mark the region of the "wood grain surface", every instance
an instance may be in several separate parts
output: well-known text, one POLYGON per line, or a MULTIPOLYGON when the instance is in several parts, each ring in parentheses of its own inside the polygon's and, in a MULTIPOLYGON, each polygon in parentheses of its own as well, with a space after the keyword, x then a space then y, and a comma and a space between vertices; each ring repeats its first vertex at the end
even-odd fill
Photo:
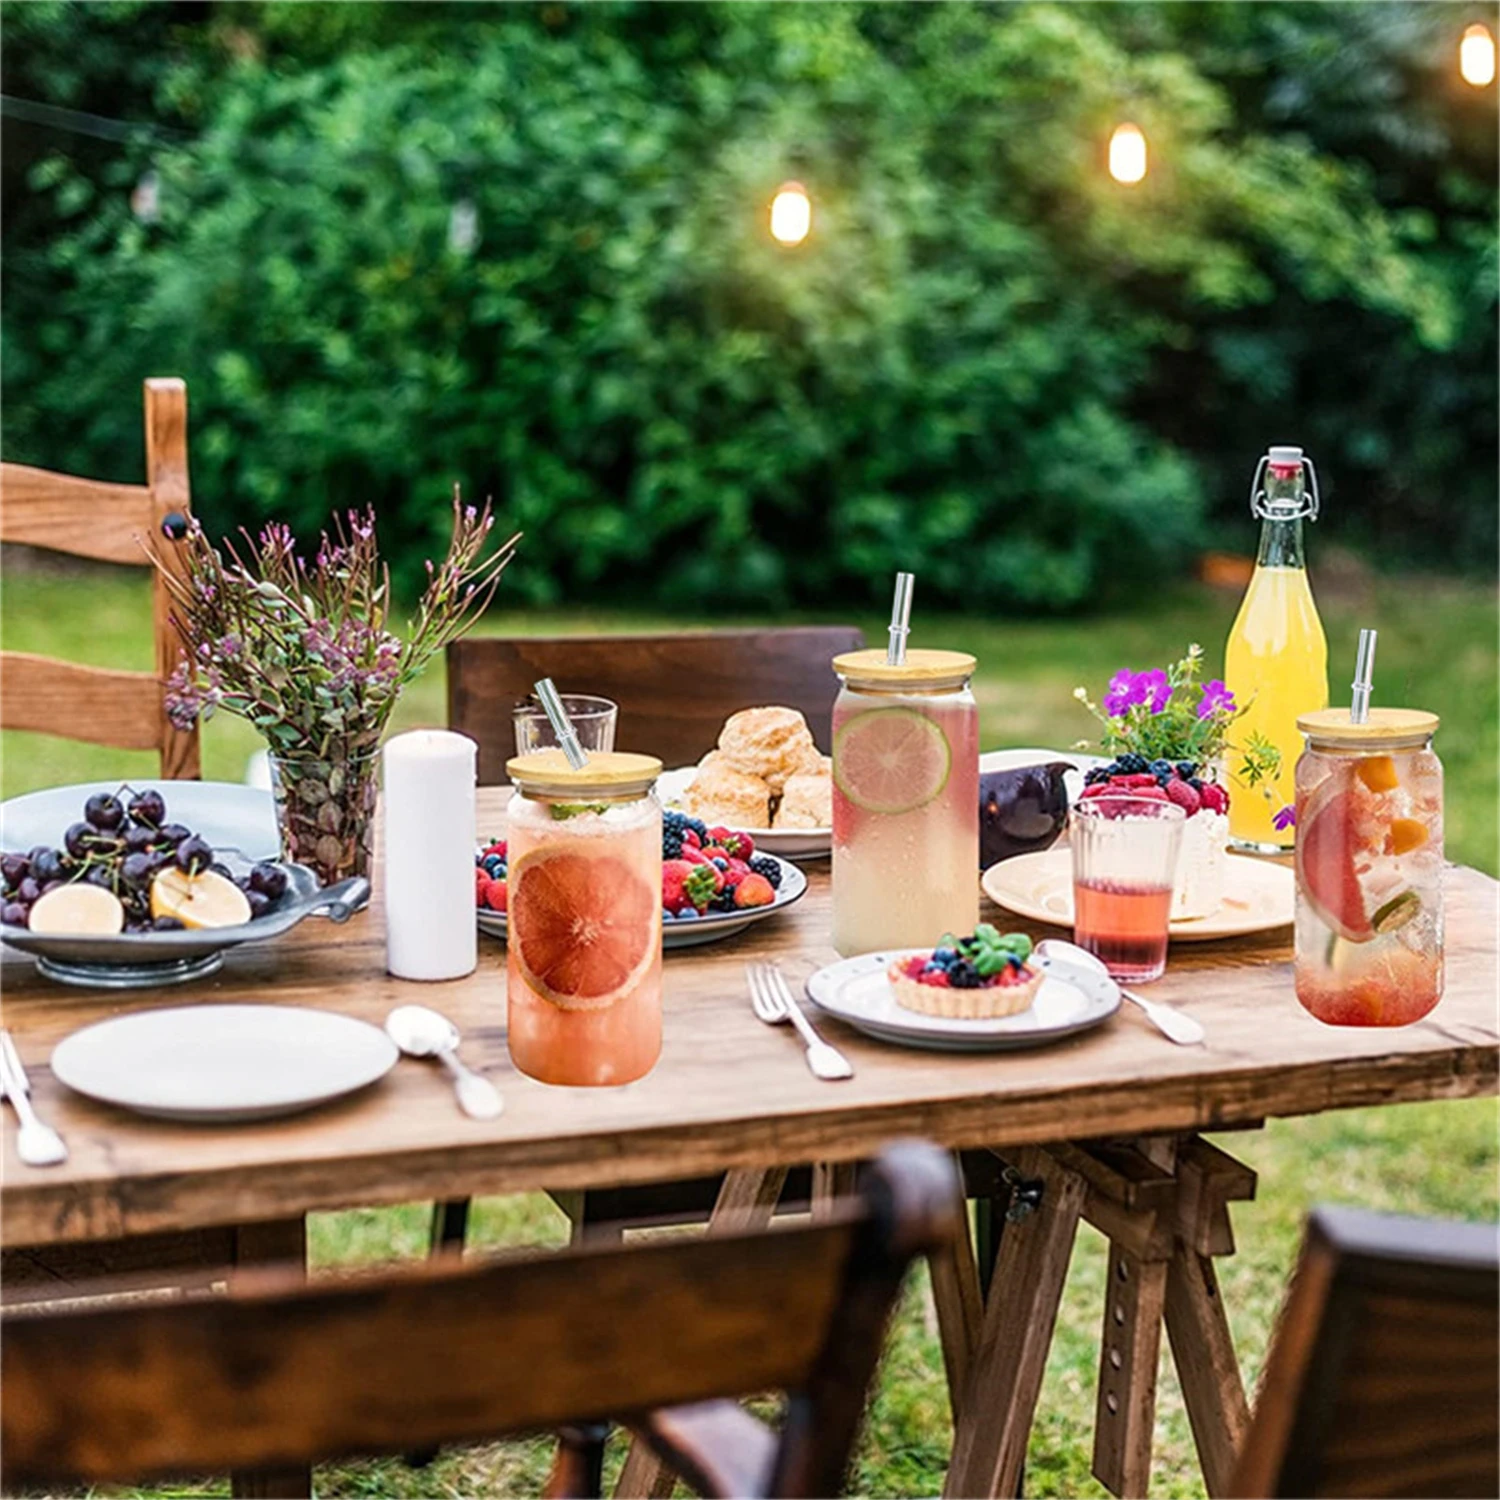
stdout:
MULTIPOLYGON (((811 864, 808 895, 797 905, 726 941, 667 955, 663 1057, 650 1076, 620 1089, 563 1089, 536 1083, 513 1070, 506 1049, 504 945, 482 935, 478 971, 462 980, 421 986, 385 975, 381 896, 343 928, 312 918, 281 942, 233 949, 221 974, 193 986, 123 995, 59 987, 37 975, 29 958, 7 951, 0 965, 6 1020, 31 1071, 38 1109, 68 1137, 71 1157, 61 1168, 27 1169, 15 1156, 14 1121, 6 1110, 0 1211, 7 1245, 44 1244, 293 1216, 310 1210, 535 1189, 596 1187, 682 1178, 732 1168, 862 1159, 896 1136, 923 1136, 955 1149, 1230 1127, 1279 1115, 1496 1092, 1496 882, 1469 870, 1448 871, 1448 985, 1444 1001, 1421 1023, 1393 1030, 1328 1028, 1304 1013, 1293 995, 1288 935, 1177 947, 1153 995, 1185 1008, 1207 1027, 1207 1046, 1174 1047, 1128 1006, 1101 1028, 1045 1049, 975 1056, 920 1052, 869 1042, 830 1017, 820 1025, 856 1066, 853 1080, 827 1085, 809 1075, 794 1035, 755 1021, 744 989, 746 959, 775 958, 794 985, 835 956, 829 941, 830 891, 826 868, 811 864), (315 1005, 380 1023, 395 1004, 416 1001, 447 1011, 465 1031, 464 1056, 501 1086, 508 1106, 500 1119, 480 1123, 461 1116, 440 1070, 407 1060, 367 1092, 300 1117, 230 1129, 151 1122, 69 1093, 47 1071, 52 1047, 82 1025, 137 1009, 215 1002, 315 1005)), ((481 827, 497 825, 503 792, 480 789, 481 827)), ((1024 927, 989 908, 988 919, 1024 927)))

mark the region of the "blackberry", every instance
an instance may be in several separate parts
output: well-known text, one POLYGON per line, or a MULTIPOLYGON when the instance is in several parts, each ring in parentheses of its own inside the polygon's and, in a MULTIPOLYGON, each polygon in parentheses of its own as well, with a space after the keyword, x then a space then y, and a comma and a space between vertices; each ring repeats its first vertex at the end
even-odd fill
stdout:
POLYGON ((680 858, 683 842, 680 830, 676 831, 671 830, 664 823, 662 841, 662 856, 665 861, 680 858))
POLYGON ((1085 776, 1085 785, 1092 785, 1107 782, 1111 773, 1109 767, 1095 767, 1087 772, 1085 776))
POLYGON ((1117 763, 1120 767, 1123 774, 1146 774, 1150 769, 1150 764, 1144 756, 1134 752, 1128 752, 1118 757, 1117 763))
POLYGON ((684 816, 683 821, 684 827, 690 829, 696 833, 702 843, 708 843, 708 826, 702 821, 698 819, 684 816))
POLYGON ((735 908, 735 893, 733 888, 727 886, 710 901, 710 909, 719 912, 733 912, 735 908))
POLYGON ((754 872, 761 875, 767 880, 774 890, 779 889, 782 878, 782 872, 778 861, 768 856, 760 855, 755 855, 748 861, 750 869, 754 872))
POLYGON ((961 959, 948 967, 948 974, 950 985, 955 988, 965 989, 981 987, 982 978, 973 964, 968 959, 961 959))

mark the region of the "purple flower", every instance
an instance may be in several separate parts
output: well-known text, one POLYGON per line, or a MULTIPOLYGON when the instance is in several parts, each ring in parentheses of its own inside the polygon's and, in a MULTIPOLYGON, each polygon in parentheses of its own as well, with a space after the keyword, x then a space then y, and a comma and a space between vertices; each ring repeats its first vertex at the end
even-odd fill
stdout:
POLYGON ((1197 716, 1200 720, 1209 718, 1221 712, 1231 714, 1236 710, 1235 698, 1222 680, 1213 679, 1203 685, 1202 696, 1197 709, 1197 716))
POLYGON ((1141 673, 1137 680, 1137 686, 1141 695, 1141 701, 1149 701, 1150 712, 1154 715, 1162 714, 1172 697, 1172 687, 1165 671, 1160 668, 1141 673))
POLYGON ((1278 831, 1283 831, 1288 828, 1296 826, 1296 811, 1294 805, 1289 804, 1282 807, 1273 817, 1273 827, 1278 831))
POLYGON ((1141 675, 1132 672, 1128 669, 1121 669, 1110 680, 1103 704, 1106 713, 1112 717, 1123 717, 1130 708, 1144 701, 1146 694, 1142 684, 1141 675))

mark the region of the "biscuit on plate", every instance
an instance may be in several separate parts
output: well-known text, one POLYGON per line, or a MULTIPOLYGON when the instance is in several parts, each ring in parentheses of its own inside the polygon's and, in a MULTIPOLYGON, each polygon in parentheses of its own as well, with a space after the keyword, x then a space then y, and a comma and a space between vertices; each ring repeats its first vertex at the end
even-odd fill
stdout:
POLYGON ((787 779, 805 768, 809 754, 816 754, 816 748, 804 717, 797 709, 778 706, 767 706, 742 710, 727 719, 719 739, 719 750, 730 764, 765 781, 773 795, 780 795, 787 779))
POLYGON ((821 772, 814 774, 797 774, 788 778, 772 826, 778 829, 827 829, 832 825, 832 777, 821 772))
POLYGON ((712 753, 701 763, 697 773, 683 796, 683 808, 689 814, 712 826, 719 825, 736 829, 764 829, 770 826, 771 791, 765 781, 738 768, 716 753, 712 753))

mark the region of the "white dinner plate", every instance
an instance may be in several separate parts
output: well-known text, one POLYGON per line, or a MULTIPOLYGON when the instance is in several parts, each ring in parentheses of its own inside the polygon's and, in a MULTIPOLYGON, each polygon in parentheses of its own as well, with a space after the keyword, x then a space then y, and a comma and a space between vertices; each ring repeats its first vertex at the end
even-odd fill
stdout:
POLYGON ((1117 987, 1109 979, 1084 987, 1046 974, 1030 1008, 1012 1016, 978 1020, 935 1017, 908 1010, 899 1004, 886 973, 891 964, 927 949, 906 949, 860 955, 824 967, 807 979, 806 992, 818 1007, 873 1038, 898 1044, 936 1050, 969 1052, 1018 1049, 1043 1044, 1101 1024, 1118 1010, 1122 999, 1117 987))
MULTIPOLYGON (((1270 931, 1293 923, 1295 900, 1295 875, 1293 869, 1254 857, 1229 854, 1224 896, 1218 911, 1202 918, 1173 918, 1169 926, 1170 938, 1179 941, 1207 941, 1270 931)), ((984 872, 981 883, 986 894, 998 905, 1021 916, 1052 925, 1071 928, 1074 920, 1071 851, 1067 846, 1007 859, 984 872)))
POLYGON ((124 1015, 84 1028, 62 1041, 52 1053, 51 1071, 63 1084, 89 1097, 145 1115, 197 1123, 230 1123, 256 1120, 297 1112, 367 1087, 385 1075, 398 1059, 397 1048, 379 1027, 335 1012, 287 1006, 230 1004, 164 1008, 124 1015))
MULTIPOLYGON (((711 913, 689 920, 676 919, 663 922, 663 950, 692 947, 730 937, 786 908, 805 895, 808 879, 797 866, 785 859, 778 858, 782 878, 772 903, 761 907, 726 913, 711 913)), ((507 932, 507 915, 478 907, 477 921, 480 931, 504 940, 507 932)))
MULTIPOLYGON (((760 829, 747 827, 740 830, 750 834, 758 851, 776 855, 785 859, 808 860, 830 856, 832 847, 832 827, 809 829, 760 829)), ((658 796, 664 806, 682 811, 684 795, 698 771, 698 766, 671 769, 663 772, 657 783, 658 796)))
POLYGON ((154 787, 165 799, 168 820, 188 827, 218 849, 237 849, 250 862, 279 859, 280 849, 273 801, 270 791, 237 783, 171 780, 148 775, 126 782, 119 779, 49 788, 25 794, 0 803, 0 848, 23 852, 38 845, 59 846, 65 829, 82 819, 84 803, 95 793, 119 794, 123 786, 141 791, 154 787))

